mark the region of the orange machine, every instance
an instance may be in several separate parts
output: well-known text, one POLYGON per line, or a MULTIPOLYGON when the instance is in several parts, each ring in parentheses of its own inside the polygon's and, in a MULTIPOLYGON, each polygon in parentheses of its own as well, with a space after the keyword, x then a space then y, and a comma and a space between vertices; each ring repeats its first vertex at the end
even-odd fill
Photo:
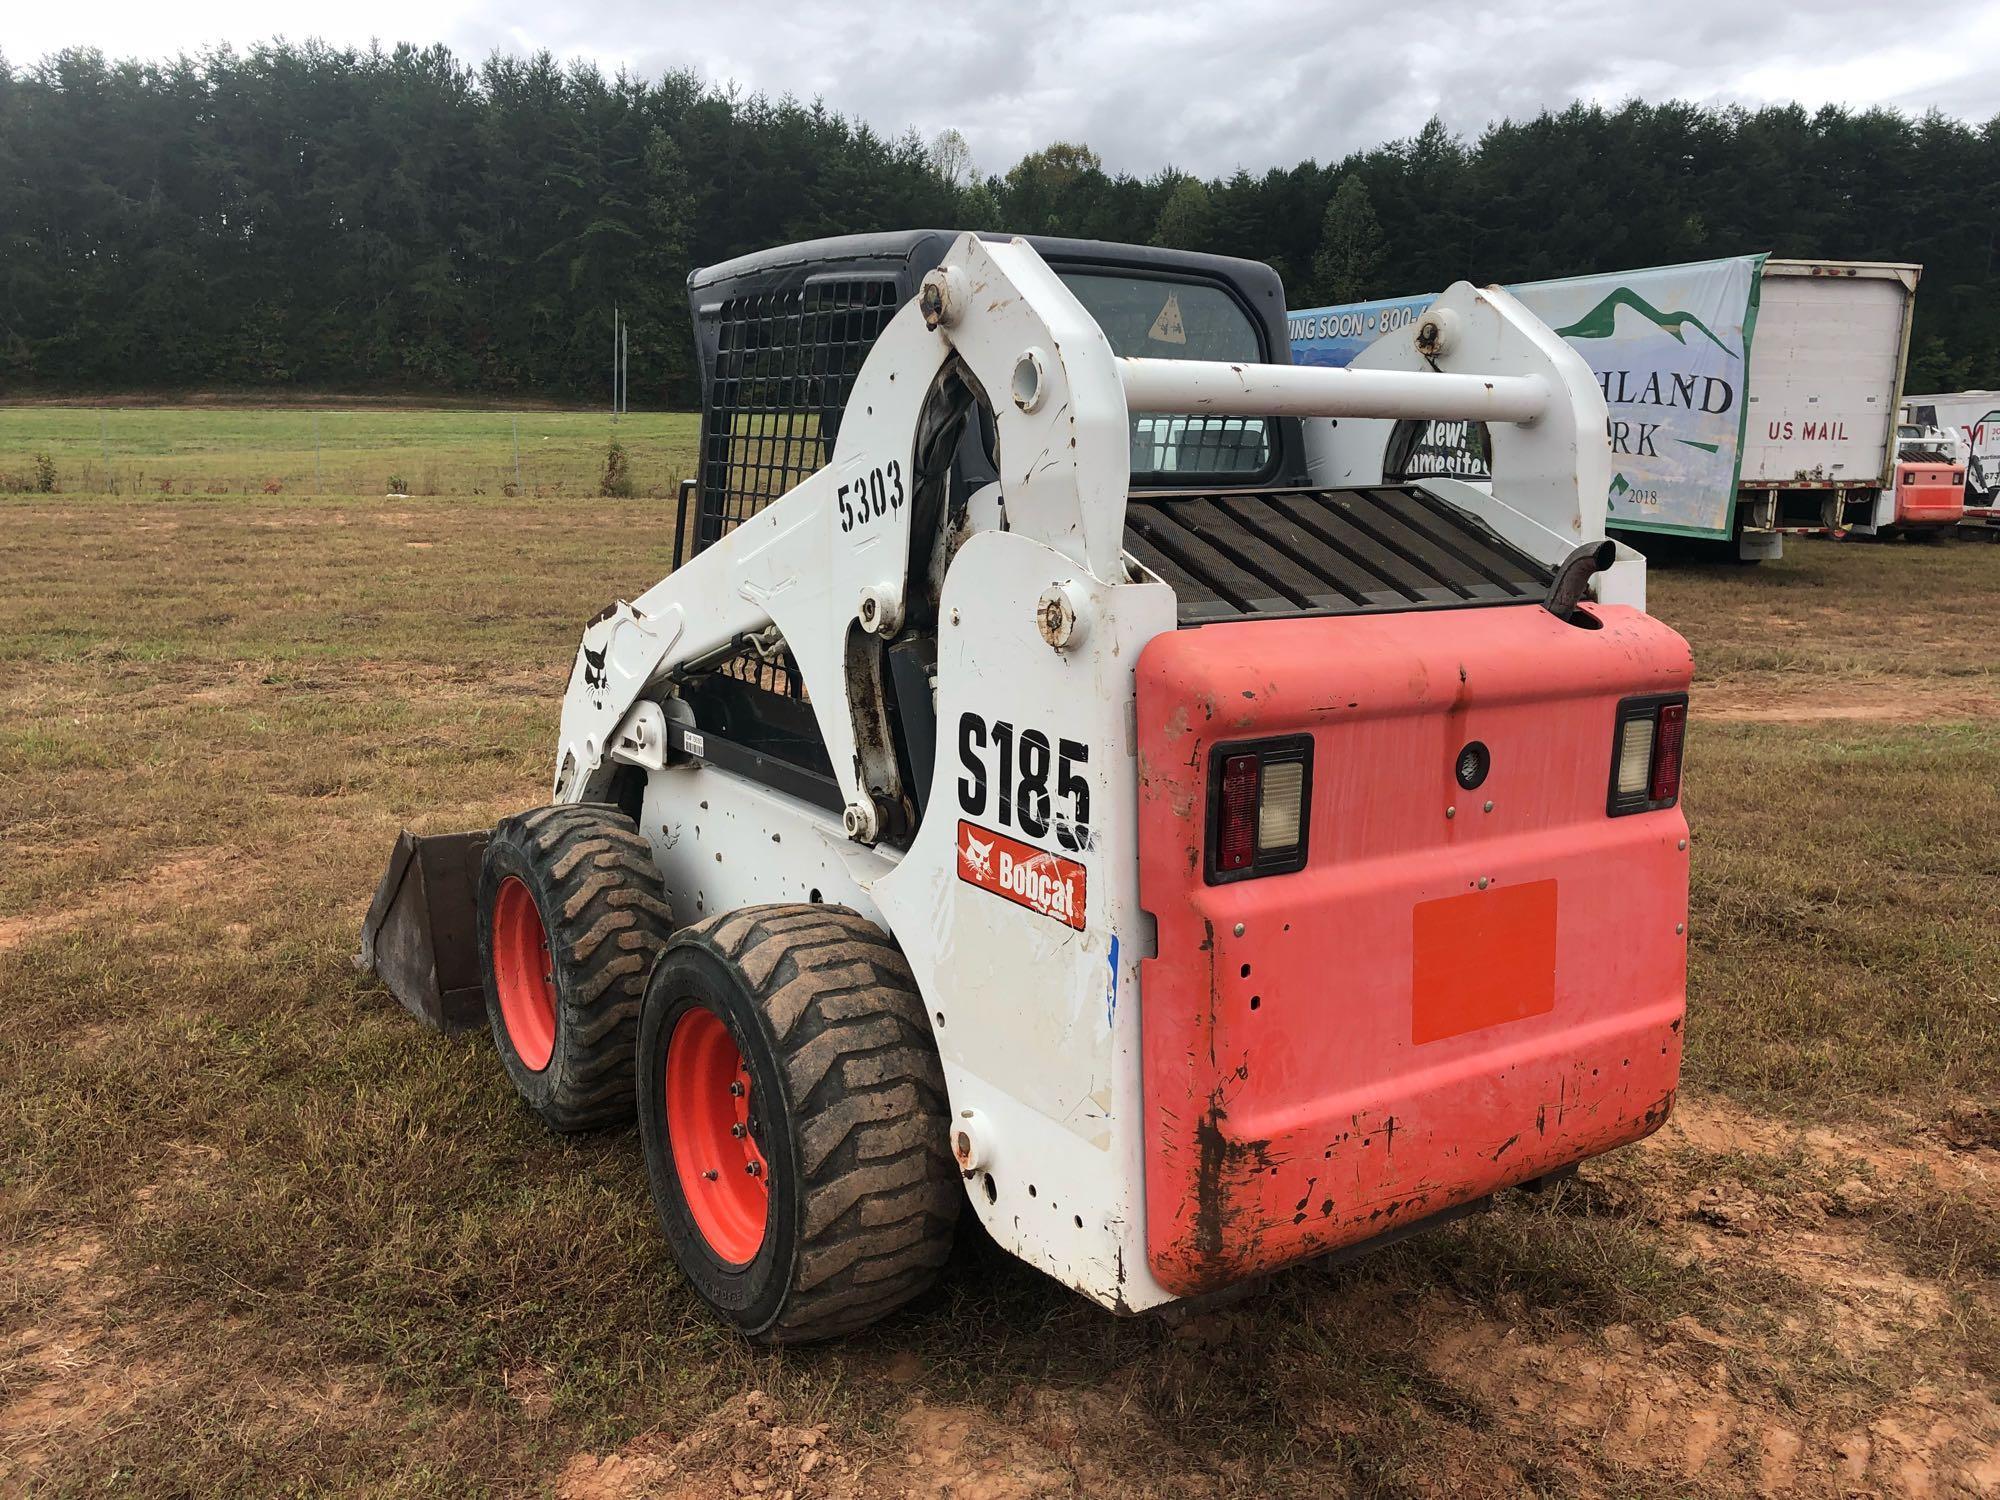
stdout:
POLYGON ((1897 465, 1895 525, 1900 529, 1955 526, 1965 515, 1963 468, 1934 463, 1899 461, 1897 465))
POLYGON ((1966 465, 1955 435, 1935 429, 1904 425, 1898 427, 1893 529, 1899 532, 1936 530, 1956 526, 1965 516, 1966 465))
POLYGON ((1281 281, 1268 266, 1159 248, 911 230, 785 247, 700 272, 690 286, 705 389, 701 475, 682 492, 694 556, 584 624, 556 732, 547 802, 452 842, 404 840, 365 940, 372 962, 426 1016, 459 1015, 465 977, 446 941, 469 933, 499 1063, 530 1110, 563 1132, 636 1122, 658 1221, 688 1289, 749 1338, 782 1344, 851 1333, 920 1295, 950 1261, 957 1221, 972 1214, 1000 1247, 1117 1313, 1141 1313, 1314 1255, 1379 1243, 1640 1137, 1665 1120, 1677 1085, 1686 974, 1687 830, 1677 803, 1691 659, 1682 638, 1645 613, 1645 558, 1605 536, 1611 468, 1605 396, 1583 357, 1502 289, 1459 283, 1341 370, 1289 364, 1281 281), (1397 480, 1398 456, 1434 421, 1481 427, 1491 481, 1397 480))

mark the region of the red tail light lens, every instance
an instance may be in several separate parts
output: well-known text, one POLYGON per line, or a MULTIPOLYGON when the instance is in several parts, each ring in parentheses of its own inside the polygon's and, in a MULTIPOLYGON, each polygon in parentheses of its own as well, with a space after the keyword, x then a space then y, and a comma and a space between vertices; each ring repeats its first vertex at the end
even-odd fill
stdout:
POLYGON ((1671 807, 1677 801, 1680 788, 1687 706, 1686 694, 1628 697, 1618 705, 1612 743, 1607 815, 1616 816, 1671 807))
POLYGON ((1658 715, 1649 783, 1650 799, 1656 803, 1670 803, 1677 799, 1680 785, 1686 710, 1684 703, 1662 705, 1658 715))
POLYGON ((1215 864, 1218 872, 1231 873, 1248 870, 1254 861, 1256 851, 1258 760, 1255 755, 1232 755, 1223 762, 1215 846, 1215 864))
POLYGON ((1307 853, 1313 740, 1303 735, 1215 747, 1210 761, 1205 879, 1211 885, 1303 869, 1307 853))

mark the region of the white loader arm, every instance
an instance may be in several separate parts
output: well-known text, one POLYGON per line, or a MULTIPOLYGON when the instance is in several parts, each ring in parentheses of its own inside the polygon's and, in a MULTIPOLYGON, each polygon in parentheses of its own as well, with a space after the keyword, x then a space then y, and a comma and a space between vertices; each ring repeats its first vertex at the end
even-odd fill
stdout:
POLYGON ((1100 328, 1059 277, 1025 241, 990 241, 963 234, 871 348, 843 410, 831 462, 633 601, 615 603, 586 626, 564 701, 553 793, 558 802, 602 797, 617 762, 657 768, 665 755, 663 711, 645 697, 663 679, 732 653, 749 637, 787 649, 796 663, 843 797, 849 837, 875 843, 902 793, 871 637, 892 638, 901 627, 911 572, 916 446, 924 412, 949 361, 958 360, 995 419, 1003 527, 1044 543, 1100 583, 1122 583, 1131 412, 1290 414, 1385 420, 1331 423, 1307 442, 1316 483, 1379 483, 1390 417, 1419 416, 1493 422, 1496 482, 1510 523, 1495 530, 1555 563, 1580 541, 1601 539, 1608 474, 1602 398, 1587 365, 1505 294, 1455 285, 1432 309, 1442 333, 1434 356, 1367 356, 1349 370, 1116 358, 1100 328))
POLYGON ((1044 541, 1096 577, 1119 578, 1129 457, 1124 398, 1110 347, 1094 321, 1054 272, 1024 242, 985 242, 968 233, 927 281, 925 298, 902 309, 872 347, 847 401, 831 462, 634 601, 617 603, 586 627, 564 702, 554 792, 558 802, 598 795, 622 737, 621 759, 656 765, 662 746, 648 742, 650 715, 629 720, 646 689, 681 666, 700 663, 773 626, 798 665, 858 839, 873 841, 899 777, 878 695, 852 692, 853 640, 863 634, 893 635, 900 626, 909 574, 914 452, 921 414, 944 364, 955 355, 994 410, 1008 528, 1044 541))

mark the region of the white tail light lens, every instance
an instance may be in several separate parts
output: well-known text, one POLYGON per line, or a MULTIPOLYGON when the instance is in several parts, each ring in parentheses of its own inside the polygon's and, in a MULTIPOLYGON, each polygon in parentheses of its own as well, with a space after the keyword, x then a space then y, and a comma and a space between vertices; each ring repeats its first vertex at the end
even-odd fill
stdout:
POLYGON ((1260 849, 1276 850, 1292 848, 1300 843, 1305 767, 1303 761, 1291 760, 1267 765, 1262 778, 1258 809, 1258 845, 1260 849))
POLYGON ((1648 790, 1655 723, 1651 717, 1626 721, 1621 741, 1615 781, 1615 791, 1620 798, 1643 797, 1648 790))

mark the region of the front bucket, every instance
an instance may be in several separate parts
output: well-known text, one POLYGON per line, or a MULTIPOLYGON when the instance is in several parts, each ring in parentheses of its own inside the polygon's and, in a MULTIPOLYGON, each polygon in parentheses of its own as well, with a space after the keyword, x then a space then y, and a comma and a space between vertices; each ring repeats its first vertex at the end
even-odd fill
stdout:
POLYGON ((485 1016, 477 937, 476 895, 487 831, 420 836, 401 830, 362 928, 356 967, 376 975, 410 1011, 435 1028, 453 1030, 482 1025, 485 1016))

